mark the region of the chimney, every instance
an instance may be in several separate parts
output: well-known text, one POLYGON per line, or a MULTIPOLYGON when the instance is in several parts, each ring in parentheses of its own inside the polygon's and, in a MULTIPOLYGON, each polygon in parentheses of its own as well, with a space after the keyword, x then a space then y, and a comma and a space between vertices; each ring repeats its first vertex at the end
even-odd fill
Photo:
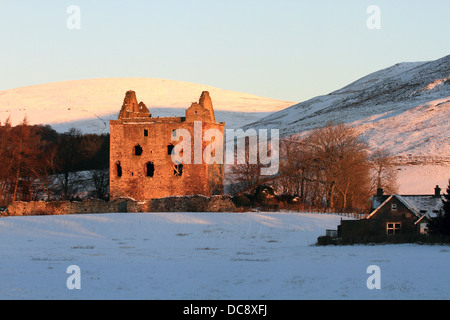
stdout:
POLYGON ((378 187, 376 196, 378 197, 382 197, 384 192, 383 188, 379 188, 378 187))
POLYGON ((435 189, 435 196, 436 198, 440 198, 441 196, 441 188, 437 185, 435 189))

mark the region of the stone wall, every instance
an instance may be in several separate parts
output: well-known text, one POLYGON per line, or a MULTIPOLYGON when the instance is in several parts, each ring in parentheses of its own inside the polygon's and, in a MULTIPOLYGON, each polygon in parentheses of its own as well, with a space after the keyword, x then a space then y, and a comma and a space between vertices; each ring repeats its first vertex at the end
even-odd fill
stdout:
POLYGON ((231 200, 231 198, 226 196, 214 196, 210 197, 195 195, 196 196, 178 197, 170 197, 158 199, 154 199, 149 202, 151 212, 219 212, 236 211, 236 208, 231 200))
POLYGON ((42 201, 24 202, 16 202, 8 207, 8 215, 13 216, 44 215, 63 215, 72 214, 95 213, 124 212, 127 210, 127 204, 129 200, 125 199, 116 199, 118 200, 108 202, 101 200, 89 200, 81 202, 59 201, 46 202, 42 201))
POLYGON ((237 211, 230 197, 226 196, 216 196, 208 197, 196 195, 195 196, 175 197, 171 197, 141 201, 137 201, 130 199, 118 199, 108 202, 100 200, 88 200, 81 202, 60 201, 54 202, 45 202, 41 201, 33 202, 16 202, 8 207, 8 216, 48 215, 88 214, 126 212, 130 213, 141 212, 233 212, 237 211))

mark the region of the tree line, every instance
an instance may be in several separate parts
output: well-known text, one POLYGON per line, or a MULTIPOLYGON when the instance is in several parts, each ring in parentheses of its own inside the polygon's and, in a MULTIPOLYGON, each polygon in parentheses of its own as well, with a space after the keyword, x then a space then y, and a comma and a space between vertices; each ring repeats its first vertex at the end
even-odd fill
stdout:
MULTIPOLYGON (((394 163, 394 157, 384 149, 371 151, 367 142, 362 139, 355 128, 345 124, 329 122, 323 127, 315 129, 303 136, 295 135, 281 139, 279 149, 279 174, 269 177, 264 177, 260 175, 259 165, 235 165, 230 169, 231 193, 239 196, 240 201, 246 202, 243 196, 251 200, 261 198, 257 193, 262 189, 258 186, 265 185, 278 194, 278 199, 295 205, 302 209, 312 209, 347 212, 367 210, 370 206, 370 197, 376 193, 377 189, 382 189, 389 194, 397 191, 397 173, 394 163)), ((266 190, 266 194, 273 199, 273 195, 266 190)), ((256 205, 265 205, 261 201, 256 205)))
MULTIPOLYGON (((369 200, 379 187, 390 193, 397 192, 396 175, 393 156, 383 149, 370 151, 367 143, 362 140, 355 128, 339 123, 330 122, 323 127, 311 131, 303 136, 292 136, 281 139, 279 148, 280 156, 279 173, 269 177, 260 175, 261 164, 234 164, 226 174, 230 185, 228 192, 238 197, 247 205, 255 201, 264 205, 268 198, 273 198, 278 194, 284 201, 296 205, 300 209, 314 209, 336 211, 354 211, 367 209, 370 205, 369 200)), ((15 201, 50 200, 72 200, 90 195, 102 199, 108 199, 109 183, 109 134, 83 134, 78 130, 73 128, 64 133, 58 133, 48 125, 30 125, 25 117, 21 125, 11 126, 9 119, 0 128, 0 206, 5 206, 15 201)))
POLYGON ((13 127, 9 119, 0 126, 0 206, 6 206, 15 201, 50 200, 72 200, 78 198, 80 193, 85 191, 88 183, 94 185, 94 192, 98 192, 98 197, 106 197, 109 178, 107 178, 109 163, 109 134, 98 135, 94 134, 83 134, 77 129, 72 128, 67 133, 58 133, 48 125, 30 125, 25 117, 21 124, 13 127))

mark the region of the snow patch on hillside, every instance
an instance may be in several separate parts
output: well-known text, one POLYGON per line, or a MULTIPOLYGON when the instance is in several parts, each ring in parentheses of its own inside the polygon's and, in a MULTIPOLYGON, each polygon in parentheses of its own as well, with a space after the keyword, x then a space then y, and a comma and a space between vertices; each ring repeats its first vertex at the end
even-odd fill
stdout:
POLYGON ((430 195, 434 194, 434 189, 438 184, 444 193, 449 184, 450 176, 450 165, 404 165, 398 167, 398 182, 400 187, 399 194, 410 195, 414 195, 421 194, 430 195))

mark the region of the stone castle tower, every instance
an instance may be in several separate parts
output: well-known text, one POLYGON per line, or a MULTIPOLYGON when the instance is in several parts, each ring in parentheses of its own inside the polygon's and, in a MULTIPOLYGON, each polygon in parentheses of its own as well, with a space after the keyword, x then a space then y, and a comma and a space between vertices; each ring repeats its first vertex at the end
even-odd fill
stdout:
MULTIPOLYGON (((137 200, 146 200, 171 196, 196 195, 194 194, 209 196, 224 193, 224 167, 223 162, 210 164, 192 162, 188 163, 174 163, 171 154, 177 142, 172 141, 172 136, 177 129, 185 129, 194 137, 194 128, 201 122, 202 137, 207 129, 216 129, 220 131, 223 137, 225 124, 216 122, 211 98, 208 92, 203 92, 198 103, 194 103, 185 111, 185 117, 153 117, 143 102, 138 103, 135 91, 127 91, 118 120, 110 120, 110 195, 111 199, 130 197, 137 200)), ((202 141, 202 153, 208 143, 202 141)), ((194 139, 191 138, 191 150, 194 150, 194 139)))

